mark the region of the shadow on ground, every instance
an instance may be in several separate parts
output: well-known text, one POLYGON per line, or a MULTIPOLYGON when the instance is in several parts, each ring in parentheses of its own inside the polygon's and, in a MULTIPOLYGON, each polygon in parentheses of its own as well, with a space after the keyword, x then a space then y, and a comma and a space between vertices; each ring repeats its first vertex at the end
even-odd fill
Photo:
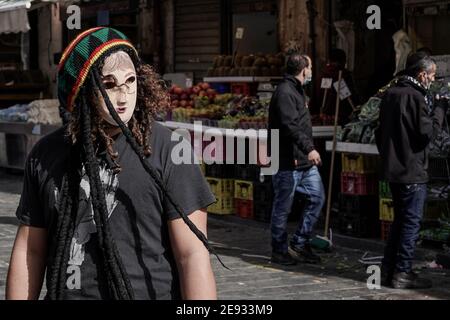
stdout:
POLYGON ((21 194, 22 190, 23 180, 23 171, 17 170, 0 168, 0 192, 15 194, 21 194))
MULTIPOLYGON (((358 261, 368 250, 360 249, 350 249, 342 247, 335 247, 331 253, 321 253, 322 263, 317 265, 303 264, 287 267, 270 263, 271 250, 270 245, 270 231, 267 224, 258 223, 251 227, 249 223, 239 224, 226 222, 226 217, 214 218, 209 220, 209 237, 219 256, 224 258, 231 257, 238 258, 242 261, 260 268, 260 270, 267 269, 282 271, 287 273, 286 277, 302 275, 307 275, 326 280, 336 278, 343 279, 346 284, 350 281, 357 283, 356 287, 366 287, 369 274, 366 273, 367 267, 358 261)), ((425 276, 433 280, 434 288, 427 290, 408 291, 385 288, 374 291, 365 290, 368 298, 373 299, 423 299, 427 298, 442 299, 450 299, 450 270, 423 269, 419 271, 425 276)), ((382 252, 368 252, 372 256, 380 256, 382 252)), ((425 261, 417 261, 416 266, 425 266, 425 261)), ((224 270, 226 274, 232 275, 232 271, 224 270)), ((233 264, 227 266, 233 269, 233 264)))

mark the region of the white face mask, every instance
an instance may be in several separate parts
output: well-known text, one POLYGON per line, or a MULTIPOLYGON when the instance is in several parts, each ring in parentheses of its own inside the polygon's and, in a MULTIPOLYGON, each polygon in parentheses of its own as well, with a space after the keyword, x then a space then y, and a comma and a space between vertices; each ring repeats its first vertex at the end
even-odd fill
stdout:
MULTIPOLYGON (((122 121, 126 124, 129 122, 133 115, 136 106, 137 96, 137 77, 135 68, 130 57, 124 51, 120 51, 113 54, 106 59, 102 71, 102 81, 108 96, 114 108, 122 121)), ((118 125, 111 116, 104 100, 100 94, 100 115, 105 121, 114 126, 118 126, 118 125)))
POLYGON ((432 81, 427 78, 429 77, 426 77, 424 82, 421 84, 428 90, 430 90, 432 83, 432 81))
POLYGON ((434 64, 430 72, 424 72, 423 75, 423 81, 421 81, 421 84, 428 90, 430 90, 432 85, 435 80, 436 72, 436 67, 434 64))
POLYGON ((304 85, 305 86, 311 83, 312 79, 312 74, 310 74, 306 76, 304 82, 303 86, 304 85))
POLYGON ((304 81, 303 86, 305 86, 311 83, 312 81, 312 75, 311 62, 309 59, 309 62, 310 66, 305 70, 304 81))

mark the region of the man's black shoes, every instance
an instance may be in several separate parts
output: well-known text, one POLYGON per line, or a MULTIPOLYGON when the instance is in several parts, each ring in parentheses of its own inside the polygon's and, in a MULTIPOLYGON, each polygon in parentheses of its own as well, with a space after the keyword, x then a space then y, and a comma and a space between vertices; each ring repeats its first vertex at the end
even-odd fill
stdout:
POLYGON ((427 289, 432 287, 432 282, 428 279, 420 278, 416 273, 412 272, 398 272, 393 275, 392 280, 392 288, 399 289, 427 289))
POLYGON ((305 244, 304 246, 290 245, 289 248, 289 252, 295 260, 304 263, 316 264, 321 262, 321 258, 313 252, 309 244, 305 244))
POLYGON ((282 253, 272 252, 272 256, 271 261, 272 263, 281 265, 285 266, 289 266, 296 265, 297 263, 289 253, 282 253))

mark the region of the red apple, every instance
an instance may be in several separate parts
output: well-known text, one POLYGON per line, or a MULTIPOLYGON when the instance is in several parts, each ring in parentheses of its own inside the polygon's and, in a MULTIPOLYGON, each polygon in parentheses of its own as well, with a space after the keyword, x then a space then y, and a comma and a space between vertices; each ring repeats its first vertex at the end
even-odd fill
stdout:
POLYGON ((198 94, 201 90, 202 89, 198 86, 194 86, 192 89, 192 93, 194 94, 198 94))
POLYGON ((201 85, 200 85, 203 90, 206 90, 210 88, 210 85, 208 83, 204 82, 205 83, 201 83, 201 85))
POLYGON ((198 96, 201 97, 206 96, 207 95, 206 91, 203 91, 203 90, 199 92, 198 96))
POLYGON ((180 99, 183 100, 188 100, 189 99, 189 95, 185 93, 183 93, 182 95, 181 93, 180 99))
POLYGON ((180 106, 184 108, 184 106, 185 108, 188 104, 186 100, 181 100, 180 102, 180 106))
POLYGON ((179 87, 175 87, 174 90, 174 94, 180 95, 183 94, 183 89, 179 87))
POLYGON ((173 100, 172 102, 172 106, 176 108, 177 107, 178 107, 180 102, 178 101, 180 100, 173 100))

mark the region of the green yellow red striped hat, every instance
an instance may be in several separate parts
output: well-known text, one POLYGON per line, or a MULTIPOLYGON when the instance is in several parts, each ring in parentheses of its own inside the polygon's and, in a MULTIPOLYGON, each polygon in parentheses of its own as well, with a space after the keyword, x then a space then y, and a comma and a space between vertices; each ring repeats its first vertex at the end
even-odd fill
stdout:
POLYGON ((129 53, 134 62, 138 62, 138 55, 136 50, 124 34, 117 30, 106 27, 97 27, 85 31, 78 35, 68 46, 64 51, 58 67, 58 96, 61 106, 70 112, 73 110, 76 99, 92 67, 96 65, 114 51, 123 50, 129 53))

